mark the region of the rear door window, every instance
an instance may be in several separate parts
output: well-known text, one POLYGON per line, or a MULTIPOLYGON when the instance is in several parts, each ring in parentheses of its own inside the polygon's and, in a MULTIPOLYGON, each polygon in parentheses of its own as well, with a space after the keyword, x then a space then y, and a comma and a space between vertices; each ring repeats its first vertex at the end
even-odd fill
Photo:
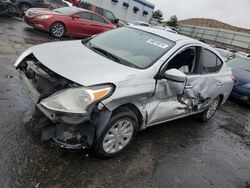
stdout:
POLYGON ((80 16, 80 19, 89 20, 91 20, 91 13, 87 12, 83 12, 78 14, 76 14, 80 16))
POLYGON ((107 21, 101 17, 95 14, 92 14, 92 20, 97 22, 107 24, 107 21))
POLYGON ((219 71, 222 65, 222 61, 212 52, 206 49, 203 52, 202 65, 201 72, 204 74, 209 73, 213 73, 219 71))

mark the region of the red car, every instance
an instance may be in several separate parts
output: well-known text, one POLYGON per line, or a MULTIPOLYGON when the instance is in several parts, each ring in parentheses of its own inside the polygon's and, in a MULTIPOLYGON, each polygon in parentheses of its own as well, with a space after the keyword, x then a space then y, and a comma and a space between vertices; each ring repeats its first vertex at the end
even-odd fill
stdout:
POLYGON ((106 31, 117 27, 103 17, 93 12, 83 9, 75 7, 64 7, 52 10, 41 8, 32 8, 27 11, 24 17, 24 21, 29 25, 35 28, 49 32, 52 36, 59 37, 66 35, 74 37, 87 37, 106 31))

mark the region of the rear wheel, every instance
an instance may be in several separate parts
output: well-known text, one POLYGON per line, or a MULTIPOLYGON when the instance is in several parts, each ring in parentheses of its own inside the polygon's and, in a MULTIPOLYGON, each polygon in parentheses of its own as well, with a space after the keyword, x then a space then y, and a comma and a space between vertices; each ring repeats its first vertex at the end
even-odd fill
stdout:
POLYGON ((66 31, 66 27, 64 26, 65 25, 59 22, 57 22, 53 24, 50 29, 50 34, 53 36, 58 38, 63 37, 66 31))
POLYGON ((205 122, 212 118, 215 113, 220 105, 221 101, 220 97, 218 97, 220 96, 216 97, 210 105, 209 108, 200 114, 200 119, 204 122, 205 122))
POLYGON ((126 109, 112 116, 106 128, 101 135, 94 146, 94 151, 96 156, 99 157, 104 158, 108 158, 113 157, 121 152, 126 148, 136 135, 138 126, 138 121, 136 115, 131 111, 125 108, 126 109))

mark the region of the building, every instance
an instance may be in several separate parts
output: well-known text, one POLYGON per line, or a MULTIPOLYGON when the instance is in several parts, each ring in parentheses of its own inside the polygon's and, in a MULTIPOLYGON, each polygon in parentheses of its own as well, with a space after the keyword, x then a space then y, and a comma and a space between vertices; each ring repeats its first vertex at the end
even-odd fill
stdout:
POLYGON ((150 20, 152 16, 153 11, 155 7, 155 5, 145 0, 85 0, 85 1, 113 12, 118 19, 129 22, 136 20, 138 20, 149 23, 150 20))

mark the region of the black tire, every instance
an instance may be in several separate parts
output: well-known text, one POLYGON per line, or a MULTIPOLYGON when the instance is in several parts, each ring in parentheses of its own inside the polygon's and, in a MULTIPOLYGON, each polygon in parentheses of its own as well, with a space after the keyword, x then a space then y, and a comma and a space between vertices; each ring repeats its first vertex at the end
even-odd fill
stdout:
POLYGON ((211 105, 203 112, 199 114, 199 119, 204 122, 206 122, 211 119, 219 107, 221 103, 221 99, 220 96, 217 96, 213 101, 211 105), (211 113, 210 111, 212 107, 213 109, 213 110, 211 113), (216 102, 216 106, 212 106, 215 104, 216 102))
MULTIPOLYGON (((119 154, 126 149, 128 145, 129 145, 136 135, 138 130, 138 121, 137 117, 133 112, 126 108, 121 108, 118 113, 116 113, 113 115, 111 117, 106 127, 101 134, 98 139, 99 140, 96 140, 93 147, 94 151, 96 157, 101 158, 110 158, 115 156, 119 154), (103 147, 105 137, 112 128, 113 127, 119 122, 121 122, 122 121, 128 121, 132 123, 133 127, 133 131, 132 136, 128 142, 123 148, 116 152, 112 153, 107 153, 104 149, 104 145, 103 147)), ((120 144, 119 142, 118 146, 120 144)))
POLYGON ((39 145, 42 144, 42 132, 44 128, 46 128, 52 124, 52 123, 47 117, 43 115, 44 116, 40 116, 34 124, 32 128, 32 140, 35 144, 39 145))
POLYGON ((52 25, 50 29, 50 34, 54 37, 60 38, 63 37, 66 31, 66 28, 64 24, 60 22, 56 22, 53 24, 52 25))
POLYGON ((31 5, 28 3, 21 3, 19 6, 19 8, 20 12, 24 13, 25 12, 30 8, 31 8, 31 5))

